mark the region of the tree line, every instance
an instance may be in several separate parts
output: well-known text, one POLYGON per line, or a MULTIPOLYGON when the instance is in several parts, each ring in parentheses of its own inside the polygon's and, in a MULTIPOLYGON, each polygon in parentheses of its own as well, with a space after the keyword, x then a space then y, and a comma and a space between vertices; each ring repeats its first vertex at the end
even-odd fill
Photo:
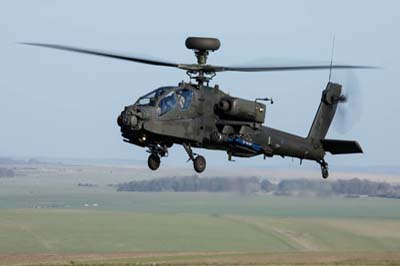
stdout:
POLYGON ((217 192, 222 192, 235 191, 247 193, 248 192, 254 192, 259 191, 262 186, 264 190, 269 190, 268 186, 272 186, 274 185, 267 180, 260 181, 258 177, 232 178, 219 177, 207 178, 200 178, 197 176, 190 176, 186 177, 168 177, 148 180, 130 181, 132 182, 122 183, 117 185, 117 191, 158 192, 163 191, 186 192, 196 192, 200 191, 217 192))
POLYGON ((200 178, 197 176, 190 176, 186 177, 169 177, 147 180, 140 180, 123 183, 117 185, 117 191, 155 192, 169 191, 180 192, 198 192, 202 191, 209 192, 236 192, 245 193, 270 192, 276 195, 312 195, 319 196, 342 195, 362 195, 380 197, 400 198, 400 185, 395 185, 383 182, 378 182, 363 180, 356 178, 348 180, 340 180, 332 181, 303 179, 283 180, 276 184, 266 179, 261 179, 257 177, 242 177, 234 178, 220 177, 200 178))
POLYGON ((15 175, 14 171, 12 169, 6 168, 0 168, 0 178, 10 177, 14 177, 15 175))
POLYGON ((384 197, 393 198, 400 198, 400 185, 391 184, 384 182, 378 182, 354 178, 349 180, 337 180, 328 182, 323 180, 310 180, 306 179, 292 180, 284 180, 279 183, 275 194, 283 195, 306 194, 313 194, 319 196, 341 195, 356 196, 384 197))

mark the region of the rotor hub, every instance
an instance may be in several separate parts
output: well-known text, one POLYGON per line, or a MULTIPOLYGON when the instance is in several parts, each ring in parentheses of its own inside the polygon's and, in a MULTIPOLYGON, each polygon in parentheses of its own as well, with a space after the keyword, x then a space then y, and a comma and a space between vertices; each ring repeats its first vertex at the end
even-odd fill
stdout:
MULTIPOLYGON (((188 37, 185 42, 186 47, 189 49, 194 50, 195 55, 197 59, 198 66, 205 66, 207 62, 209 51, 217 51, 220 47, 220 42, 217 38, 194 37, 188 37)), ((191 79, 195 79, 200 84, 207 82, 215 75, 215 72, 206 72, 203 68, 199 68, 199 70, 195 71, 188 71, 188 74, 191 79), (206 74, 211 74, 211 76, 207 78, 206 74)))

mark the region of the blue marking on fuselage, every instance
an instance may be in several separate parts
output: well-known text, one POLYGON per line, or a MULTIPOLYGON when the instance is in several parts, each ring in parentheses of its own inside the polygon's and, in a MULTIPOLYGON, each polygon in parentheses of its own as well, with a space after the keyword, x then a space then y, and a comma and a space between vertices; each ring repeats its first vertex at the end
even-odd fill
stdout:
POLYGON ((228 143, 232 143, 235 144, 249 148, 258 152, 261 151, 262 148, 261 145, 256 144, 249 141, 245 140, 241 138, 236 137, 234 138, 228 138, 227 141, 228 143))

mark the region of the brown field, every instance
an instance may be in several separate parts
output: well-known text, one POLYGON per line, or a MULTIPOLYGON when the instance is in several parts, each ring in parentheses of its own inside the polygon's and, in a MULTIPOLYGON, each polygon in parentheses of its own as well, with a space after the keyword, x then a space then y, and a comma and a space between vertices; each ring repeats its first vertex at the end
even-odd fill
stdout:
POLYGON ((183 252, 157 253, 151 252, 149 253, 132 253, 92 254, 62 255, 58 254, 0 255, 0 265, 87 265, 95 266, 100 265, 108 265, 112 266, 127 265, 223 265, 316 265, 378 265, 400 265, 400 252, 321 252, 259 253, 237 252, 183 252))

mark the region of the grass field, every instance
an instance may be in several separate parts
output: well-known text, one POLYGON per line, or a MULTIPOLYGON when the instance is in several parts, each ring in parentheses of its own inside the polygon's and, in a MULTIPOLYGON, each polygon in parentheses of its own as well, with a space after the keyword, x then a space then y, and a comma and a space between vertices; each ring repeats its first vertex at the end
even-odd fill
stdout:
MULTIPOLYGON (((244 195, 229 193, 142 193, 116 192, 114 188, 106 185, 112 181, 105 175, 86 177, 81 181, 99 184, 95 187, 79 187, 75 185, 82 180, 75 171, 71 177, 63 172, 62 179, 53 173, 26 176, 0 181, 0 265, 52 265, 56 264, 75 265, 85 264, 94 265, 125 265, 129 264, 158 265, 307 265, 400 265, 400 201, 392 199, 362 198, 306 198, 284 197, 261 194, 244 195)), ((126 178, 121 174, 121 180, 126 178)))
POLYGON ((93 211, 37 210, 0 211, 0 250, 4 253, 94 253, 129 252, 214 251, 255 251, 259 252, 292 251, 400 251, 400 221, 391 219, 375 220, 316 218, 279 218, 223 215, 181 214, 145 214, 93 211))

